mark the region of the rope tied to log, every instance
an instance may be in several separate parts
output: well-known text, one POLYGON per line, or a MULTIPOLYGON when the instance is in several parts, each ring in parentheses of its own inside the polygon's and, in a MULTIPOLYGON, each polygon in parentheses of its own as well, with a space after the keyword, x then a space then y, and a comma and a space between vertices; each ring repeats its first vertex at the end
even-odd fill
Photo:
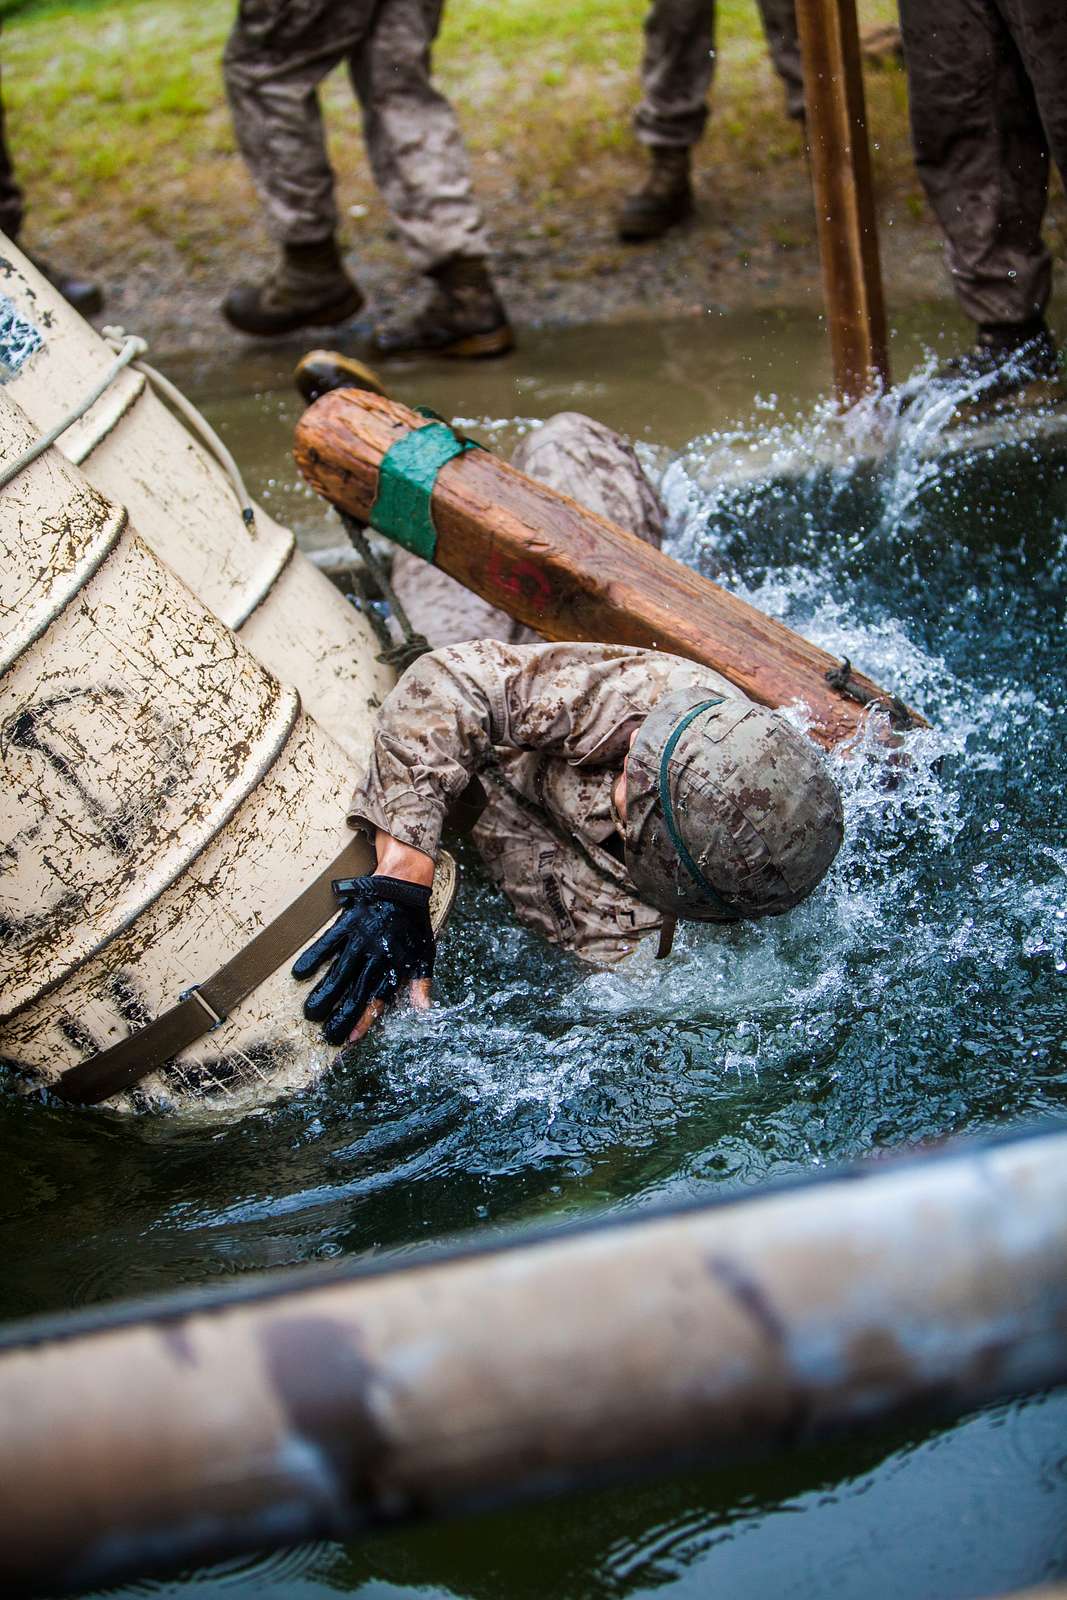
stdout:
MULTIPOLYGON (((471 450, 485 448, 477 442, 457 433, 438 413, 427 407, 416 407, 417 413, 428 421, 422 426, 408 430, 384 455, 380 464, 378 492, 369 514, 369 525, 407 550, 432 563, 438 537, 432 515, 432 498, 439 470, 448 462, 471 450)), ((415 630, 368 538, 365 524, 337 508, 343 526, 402 634, 401 641, 393 642, 386 624, 371 610, 365 612, 383 647, 377 658, 400 674, 432 648, 423 634, 415 630)))
POLYGON ((825 679, 830 686, 847 698, 862 706, 876 705, 887 712, 892 726, 897 732, 904 732, 918 726, 918 722, 898 696, 887 693, 874 693, 855 682, 852 677, 852 663, 846 655, 838 666, 825 671, 825 679))
POLYGON ((402 635, 400 642, 393 640, 383 619, 371 609, 364 611, 383 647, 376 659, 401 673, 432 648, 425 636, 414 628, 401 602, 393 589, 385 567, 375 554, 364 525, 338 509, 339 518, 373 582, 378 588, 402 635))

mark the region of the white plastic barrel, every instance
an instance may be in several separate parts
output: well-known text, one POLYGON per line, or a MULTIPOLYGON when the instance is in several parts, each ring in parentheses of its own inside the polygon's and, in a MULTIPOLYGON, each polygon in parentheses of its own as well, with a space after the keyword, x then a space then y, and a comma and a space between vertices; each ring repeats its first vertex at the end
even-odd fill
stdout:
MULTIPOLYGON (((379 647, 367 622, 297 548, 294 535, 257 507, 252 530, 245 523, 231 482, 217 461, 157 397, 142 374, 125 369, 84 417, 59 438, 59 448, 105 496, 125 506, 143 539, 217 617, 239 632, 247 648, 281 679, 297 688, 308 711, 350 752, 361 759, 367 752, 367 707, 377 705, 394 681, 393 673, 375 659, 379 647)), ((69 413, 114 364, 115 352, 4 235, 0 234, 0 381, 42 434, 69 413)))
MULTIPOLYGON (((301 709, 299 695, 266 669, 138 537, 125 513, 53 447, 0 491, 0 1062, 25 1085, 44 1084, 172 1006, 186 988, 210 976, 329 865, 346 841, 345 802, 356 764, 301 709)), ((113 1106, 251 1104, 311 1081, 333 1056, 299 1011, 304 990, 290 978, 288 960, 218 1028, 113 1106)), ((4 391, 0 396, 0 460, 12 461, 38 432, 4 391)), ((360 737, 369 740, 371 715, 362 703, 350 711, 360 737)), ((370 639, 353 665, 373 678, 370 639)))

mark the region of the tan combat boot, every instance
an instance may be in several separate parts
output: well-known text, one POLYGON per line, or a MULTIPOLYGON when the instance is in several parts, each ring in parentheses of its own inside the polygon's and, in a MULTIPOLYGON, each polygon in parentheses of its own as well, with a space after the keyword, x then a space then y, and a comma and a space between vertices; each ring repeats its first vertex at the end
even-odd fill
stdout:
POLYGON ((434 354, 462 360, 500 356, 514 348, 514 334, 483 259, 477 258, 454 258, 438 265, 427 274, 433 289, 424 305, 410 317, 397 319, 375 330, 374 348, 379 355, 434 354))
POLYGON ((263 284, 241 282, 228 292, 221 309, 226 321, 243 333, 265 337, 282 335, 309 326, 324 326, 342 323, 356 314, 363 305, 363 295, 344 269, 334 238, 309 244, 283 246, 283 258, 274 272, 263 284))
POLYGON ((618 216, 617 229, 619 238, 625 242, 640 242, 660 237, 672 227, 689 216, 694 208, 690 177, 690 152, 688 147, 677 148, 653 147, 651 151, 651 169, 644 185, 626 198, 618 216))

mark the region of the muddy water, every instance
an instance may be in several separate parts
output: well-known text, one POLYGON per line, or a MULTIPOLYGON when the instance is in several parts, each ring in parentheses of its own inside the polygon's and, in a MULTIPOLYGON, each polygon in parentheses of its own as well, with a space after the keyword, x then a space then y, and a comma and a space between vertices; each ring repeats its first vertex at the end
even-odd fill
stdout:
MULTIPOLYGON (((584 410, 654 449, 680 450, 698 434, 748 418, 756 394, 775 412, 779 400, 787 411, 807 412, 830 386, 829 357, 820 318, 812 314, 781 311, 759 315, 710 313, 693 319, 524 330, 520 348, 507 359, 470 365, 438 360, 394 361, 382 372, 394 397, 406 403, 427 405, 448 416, 479 420, 479 435, 505 448, 524 419, 543 419, 562 409, 584 410)), ((202 402, 277 515, 295 526, 312 545, 338 536, 323 527, 320 504, 296 482, 289 458, 291 427, 302 409, 288 379, 307 343, 252 344, 236 364, 197 357, 167 364, 168 374, 202 402)), ((894 358, 900 371, 910 370, 933 340, 955 349, 966 330, 940 307, 909 309, 894 331, 894 358)), ((366 352, 357 336, 350 335, 337 346, 361 357, 366 352)))
MULTIPOLYGON (((441 954, 438 1008, 427 1019, 395 1018, 358 1059, 301 1100, 222 1129, 119 1120, 2 1100, 0 1315, 8 1317, 320 1258, 404 1249, 439 1236, 721 1191, 938 1136, 1067 1115, 1065 840, 1062 776, 1067 510, 1067 434, 1021 421, 996 441, 978 431, 942 437, 939 416, 918 406, 903 429, 873 407, 841 429, 816 404, 826 376, 816 324, 778 321, 719 327, 713 349, 701 325, 532 335, 516 358, 473 373, 427 362, 397 373, 396 394, 475 421, 501 445, 530 420, 568 406, 592 410, 639 438, 671 510, 671 548, 921 705, 935 729, 913 739, 906 779, 888 794, 868 763, 842 765, 849 841, 823 891, 786 920, 752 928, 685 931, 669 964, 594 976, 520 931, 472 868, 441 954)), ((561 1597, 726 1596, 947 1597, 988 1594, 1067 1573, 1067 1395, 988 1409, 949 1429, 794 1456, 758 1469, 702 1476, 347 1547, 323 1545, 122 1592, 188 1595, 561 1597)), ((337 542, 285 462, 295 403, 279 388, 291 352, 268 352, 222 374, 203 367, 174 373, 199 394, 275 510, 297 522, 307 543, 337 542)), ((905 362, 919 346, 921 320, 897 342, 905 362)))

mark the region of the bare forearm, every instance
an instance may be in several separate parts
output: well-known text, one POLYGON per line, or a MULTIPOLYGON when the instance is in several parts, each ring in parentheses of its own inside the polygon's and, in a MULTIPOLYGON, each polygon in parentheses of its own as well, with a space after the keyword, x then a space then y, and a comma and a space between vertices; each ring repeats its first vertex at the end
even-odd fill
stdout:
POLYGON ((377 829, 375 838, 377 862, 374 875, 390 877, 425 886, 432 886, 434 875, 434 861, 432 857, 420 850, 404 844, 382 829, 377 829))

